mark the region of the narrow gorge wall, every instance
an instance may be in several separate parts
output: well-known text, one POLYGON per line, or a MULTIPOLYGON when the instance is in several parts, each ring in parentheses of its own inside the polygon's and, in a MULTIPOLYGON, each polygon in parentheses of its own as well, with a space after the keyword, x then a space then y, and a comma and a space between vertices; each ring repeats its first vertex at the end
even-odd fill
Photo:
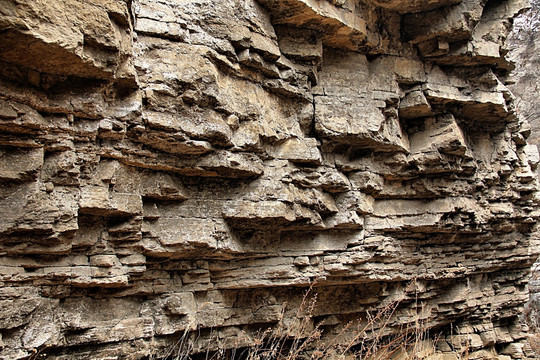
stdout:
POLYGON ((522 359, 530 355, 519 318, 528 297, 528 272, 537 255, 538 188, 535 174, 539 158, 537 148, 526 143, 531 128, 515 114, 515 100, 507 87, 512 66, 505 59, 505 41, 513 20, 528 3, 518 0, 257 0, 61 0, 0 0, 0 357, 8 359, 42 356, 53 359, 135 359, 164 357, 188 342, 191 353, 253 345, 261 329, 281 330, 292 337, 307 337, 317 326, 323 331, 322 340, 349 343, 368 316, 395 305, 393 315, 385 326, 377 324, 365 335, 398 333, 419 323, 437 339, 437 350, 450 353, 467 352, 471 359, 522 359), (297 327, 299 309, 309 286, 317 298, 303 328, 297 327))

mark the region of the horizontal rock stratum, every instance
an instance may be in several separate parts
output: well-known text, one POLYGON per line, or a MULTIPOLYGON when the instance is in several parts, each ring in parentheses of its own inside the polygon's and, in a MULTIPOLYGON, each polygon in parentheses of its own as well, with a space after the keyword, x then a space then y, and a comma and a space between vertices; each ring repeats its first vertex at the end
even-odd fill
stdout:
POLYGON ((52 359, 128 359, 161 358, 181 350, 193 353, 241 348, 255 344, 263 331, 276 331, 292 338, 306 338, 318 327, 323 341, 354 345, 357 332, 372 315, 392 309, 392 316, 382 324, 375 322, 359 341, 421 325, 440 352, 469 354, 469 359, 526 359, 526 330, 518 320, 528 296, 528 272, 537 255, 539 203, 536 169, 540 158, 536 146, 526 144, 531 128, 515 114, 515 99, 506 86, 512 83, 505 41, 513 20, 528 4, 519 0, 91 0, 1 0, 0 11, 0 358, 15 359, 43 356, 52 359), (315 298, 307 315, 300 311, 309 288, 315 298))

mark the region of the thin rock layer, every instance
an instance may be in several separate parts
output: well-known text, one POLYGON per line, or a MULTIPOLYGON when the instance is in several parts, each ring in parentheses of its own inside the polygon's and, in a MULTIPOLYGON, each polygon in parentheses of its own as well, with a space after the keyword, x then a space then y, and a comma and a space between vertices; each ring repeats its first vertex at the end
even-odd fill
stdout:
POLYGON ((515 101, 507 86, 512 65, 505 58, 505 41, 513 20, 528 4, 519 0, 360 0, 115 0, 89 1, 3 0, 0 13, 0 357, 18 359, 43 355, 50 359, 157 358, 184 351, 194 353, 253 346, 267 328, 297 339, 307 337, 318 327, 324 340, 348 345, 371 314, 394 309, 388 321, 368 327, 367 339, 419 326, 433 338, 436 349, 450 357, 466 351, 470 359, 523 359, 530 355, 519 318, 528 296, 528 272, 537 255, 538 186, 535 173, 539 160, 537 148, 526 143, 531 128, 515 114, 515 101), (308 314, 303 314, 306 290, 317 297, 308 314))

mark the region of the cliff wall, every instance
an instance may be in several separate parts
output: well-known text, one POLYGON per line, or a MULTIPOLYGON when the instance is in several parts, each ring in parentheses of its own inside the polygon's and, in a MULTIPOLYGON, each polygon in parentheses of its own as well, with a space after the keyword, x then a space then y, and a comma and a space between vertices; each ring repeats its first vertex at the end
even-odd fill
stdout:
POLYGON ((515 112, 515 100, 508 88, 512 66, 505 58, 505 42, 514 17, 528 4, 520 0, 257 0, 0 0, 0 356, 7 359, 46 357, 51 359, 158 358, 184 351, 195 353, 254 345, 266 328, 293 338, 308 338, 315 328, 322 331, 322 340, 349 344, 372 315, 392 309, 388 322, 372 324, 365 338, 402 332, 421 323, 442 353, 466 352, 471 359, 521 359, 531 356, 519 317, 528 298, 528 272, 537 255, 538 186, 535 173, 539 160, 537 148, 526 143, 531 129, 515 112), (316 298, 305 315, 306 290, 316 298))
MULTIPOLYGON (((523 13, 515 18, 514 25, 508 40, 510 51, 508 55, 509 59, 515 62, 516 67, 512 73, 514 83, 508 86, 516 97, 516 112, 531 125, 531 134, 527 141, 536 146, 540 145, 540 109, 537 105, 540 85, 540 0, 532 0, 529 11, 523 13)), ((533 266, 532 278, 529 284, 530 300, 526 310, 526 317, 528 322, 534 330, 540 329, 540 264, 538 260, 533 266)))

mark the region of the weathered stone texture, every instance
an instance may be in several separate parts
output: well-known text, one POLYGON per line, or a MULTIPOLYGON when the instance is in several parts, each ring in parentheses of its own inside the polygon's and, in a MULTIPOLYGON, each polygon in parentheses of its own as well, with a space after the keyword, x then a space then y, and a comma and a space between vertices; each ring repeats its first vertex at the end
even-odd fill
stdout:
POLYGON ((184 338, 193 353, 253 345, 260 329, 286 330, 291 337, 304 337, 318 325, 324 338, 348 344, 369 313, 398 305, 382 332, 389 335, 420 321, 438 340, 437 349, 445 353, 467 351, 471 358, 520 359, 529 356, 519 316, 528 296, 528 272, 537 255, 538 236, 537 149, 527 143, 529 125, 516 115, 505 45, 512 21, 526 4, 519 0, 441 0, 419 1, 377 0, 154 0, 62 1, 0 0, 0 357, 19 360, 37 353, 56 359, 165 357, 184 338), (309 286, 318 297, 303 332, 293 326, 309 286))
POLYGON ((516 67, 513 71, 513 80, 516 82, 509 87, 517 97, 517 112, 531 124, 531 135, 527 141, 534 145, 540 145, 540 111, 536 105, 538 91, 540 84, 540 71, 538 68, 539 63, 540 43, 540 2, 536 0, 532 0, 530 9, 516 18, 515 24, 509 38, 509 46, 511 50, 508 57, 516 63, 516 67))
MULTIPOLYGON (((538 105, 538 91, 540 87, 540 1, 532 0, 530 9, 516 18, 512 31, 509 37, 509 58, 516 62, 516 67, 512 73, 515 83, 510 86, 513 93, 517 96, 516 109, 520 116, 527 120, 531 126, 528 142, 533 152, 540 143, 540 109, 538 105)), ((530 283, 530 300, 526 310, 527 319, 534 329, 538 331, 540 304, 540 266, 537 260, 533 267, 533 274, 530 283)))

